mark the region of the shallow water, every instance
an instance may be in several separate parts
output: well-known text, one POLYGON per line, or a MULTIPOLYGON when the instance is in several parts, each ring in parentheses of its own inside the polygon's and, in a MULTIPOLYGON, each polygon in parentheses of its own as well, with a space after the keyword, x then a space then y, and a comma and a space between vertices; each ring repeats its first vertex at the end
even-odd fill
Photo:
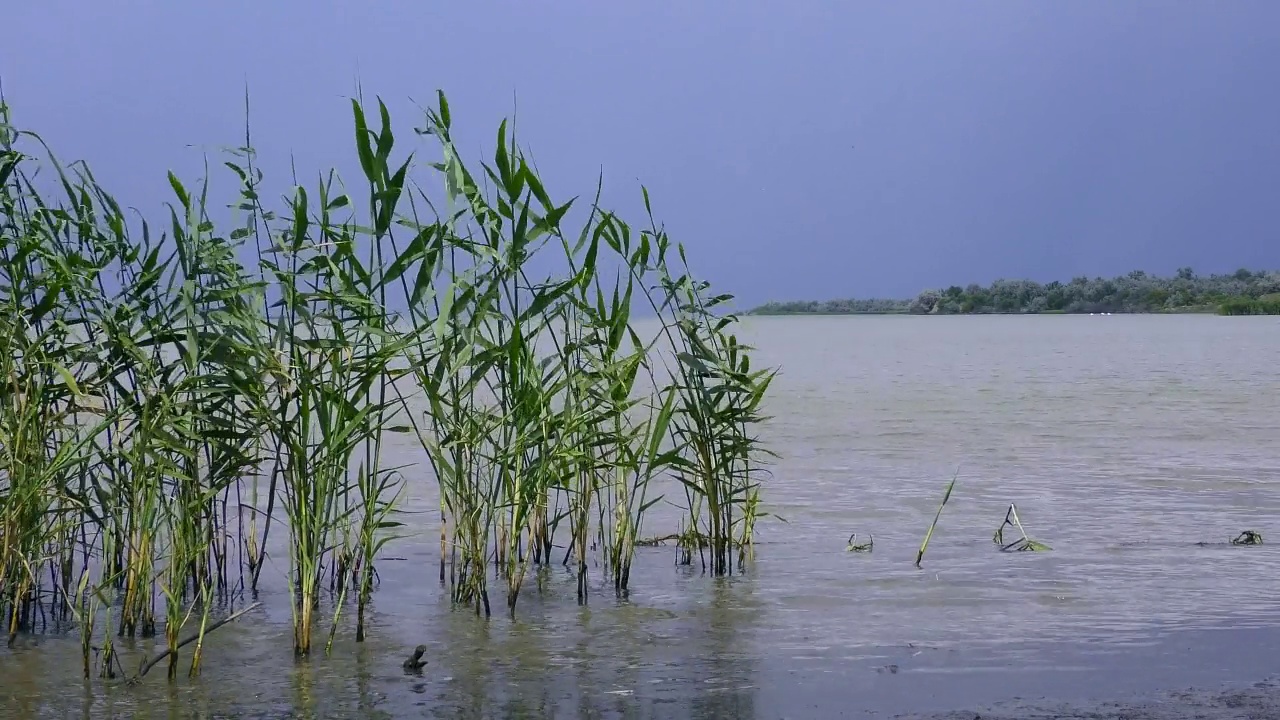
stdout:
MULTIPOLYGON (((762 521, 756 561, 743 576, 715 580, 673 565, 673 549, 641 549, 627 602, 598 584, 588 607, 577 607, 571 574, 557 567, 526 587, 515 622, 452 612, 438 584, 437 498, 424 470, 415 476, 409 507, 422 533, 389 546, 371 616, 369 641, 357 646, 344 624, 331 657, 293 663, 283 552, 264 572, 263 607, 209 636, 203 677, 167 684, 160 667, 136 687, 83 683, 76 635, 24 636, 16 650, 0 650, 0 717, 115 716, 801 717, 946 710, 1027 695, 1066 699, 1139 693, 1188 683, 1259 679, 1280 669, 1271 651, 1280 635, 1278 546, 1231 548, 1225 541, 1246 527, 1280 539, 1275 520, 1280 504, 1280 373, 1280 319, 1195 316, 862 317, 748 318, 742 335, 758 348, 761 362, 782 368, 769 403, 768 441, 780 454, 764 499, 787 523, 762 521), (990 537, 1012 501, 1029 533, 1053 547, 1050 553, 998 554, 990 537), (959 479, 920 571, 911 562, 951 476, 959 479), (399 662, 418 642, 427 644, 430 663, 421 676, 405 675, 399 662), (872 554, 845 553, 846 538, 852 531, 876 536, 872 554)), ((420 461, 411 440, 397 435, 392 463, 420 461)), ((646 535, 675 530, 669 513, 647 521, 646 535)), ((147 648, 137 645, 125 657, 135 664, 147 648)))

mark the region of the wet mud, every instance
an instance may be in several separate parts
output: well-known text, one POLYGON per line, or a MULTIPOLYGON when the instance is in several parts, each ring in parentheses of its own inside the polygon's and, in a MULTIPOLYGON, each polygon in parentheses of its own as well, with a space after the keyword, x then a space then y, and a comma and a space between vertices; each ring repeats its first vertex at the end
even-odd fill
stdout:
POLYGON ((894 720, 1273 720, 1280 717, 1280 682, 1273 678, 1244 688, 1214 691, 1193 689, 1163 694, 1144 701, 1122 702, 1105 702, 1093 704, 1041 704, 1033 702, 1013 701, 982 709, 923 715, 896 715, 894 720))

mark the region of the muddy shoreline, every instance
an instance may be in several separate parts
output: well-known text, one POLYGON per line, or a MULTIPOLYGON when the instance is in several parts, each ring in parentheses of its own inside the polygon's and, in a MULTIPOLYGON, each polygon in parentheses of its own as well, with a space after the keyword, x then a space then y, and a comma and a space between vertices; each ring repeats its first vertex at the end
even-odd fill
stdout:
POLYGON ((1280 669, 1275 650, 1280 647, 1280 627, 1229 625, 1193 630, 1167 628, 1143 639, 987 646, 928 647, 920 645, 889 646, 858 658, 814 657, 805 663, 770 652, 754 657, 700 657, 677 647, 668 663, 639 667, 628 682, 583 682, 571 672, 551 672, 532 685, 515 681, 518 663, 477 674, 436 663, 417 673, 403 670, 400 657, 373 657, 350 664, 347 647, 338 656, 292 667, 287 678, 259 672, 253 689, 240 685, 233 697, 214 697, 221 684, 148 682, 132 688, 117 684, 83 693, 52 690, 25 694, 16 670, 43 673, 40 662, 54 656, 70 658, 75 640, 49 637, 0 656, 0 717, 128 717, 158 709, 166 715, 185 707, 192 717, 271 718, 285 717, 636 718, 863 718, 871 720, 1252 720, 1280 717, 1280 669), (293 692, 281 692, 285 680, 293 692))
POLYGON ((985 647, 957 646, 920 652, 921 646, 886 649, 870 662, 840 663, 831 656, 764 677, 753 709, 755 717, 798 718, 838 717, 883 720, 1020 720, 1124 718, 1128 720, 1203 718, 1207 720, 1280 717, 1280 628, 1259 617, 1256 622, 1225 621, 1194 629, 1153 626, 1144 637, 1086 639, 1070 642, 1002 644, 985 647))
POLYGON ((1214 690, 1194 689, 1166 693, 1144 700, 1129 702, 1113 702, 1052 704, 1020 701, 1012 701, 985 708, 928 715, 895 715, 895 720, 1191 720, 1256 720, 1280 718, 1280 681, 1274 678, 1244 687, 1214 690))

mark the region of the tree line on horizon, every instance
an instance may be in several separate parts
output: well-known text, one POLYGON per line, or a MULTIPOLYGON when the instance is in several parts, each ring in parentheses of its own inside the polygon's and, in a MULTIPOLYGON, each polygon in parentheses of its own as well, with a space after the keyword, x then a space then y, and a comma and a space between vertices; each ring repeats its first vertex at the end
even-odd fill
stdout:
POLYGON ((1161 277, 1138 270, 1109 279, 1077 277, 1066 283, 1055 281, 1045 284, 1029 280, 1000 279, 984 286, 978 284, 926 290, 911 299, 839 299, 824 301, 769 302, 750 311, 754 315, 818 314, 981 314, 1218 312, 1224 314, 1280 314, 1280 271, 1254 271, 1242 269, 1230 274, 1200 276, 1186 266, 1171 277, 1161 277))

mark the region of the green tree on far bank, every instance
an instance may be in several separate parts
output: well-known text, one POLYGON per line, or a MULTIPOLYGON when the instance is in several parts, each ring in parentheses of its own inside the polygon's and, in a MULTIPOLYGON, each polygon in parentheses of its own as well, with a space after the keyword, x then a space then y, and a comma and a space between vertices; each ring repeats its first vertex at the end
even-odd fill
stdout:
POLYGON ((759 315, 804 314, 986 314, 1218 312, 1222 314, 1280 314, 1280 272, 1242 269, 1230 274, 1198 276, 1191 267, 1182 267, 1171 277, 1163 278, 1138 270, 1113 278, 1076 277, 1065 283, 1057 281, 1043 284, 1029 280, 998 280, 986 286, 971 284, 965 287, 953 285, 945 289, 928 289, 911 299, 848 299, 825 301, 771 302, 750 311, 759 315))

